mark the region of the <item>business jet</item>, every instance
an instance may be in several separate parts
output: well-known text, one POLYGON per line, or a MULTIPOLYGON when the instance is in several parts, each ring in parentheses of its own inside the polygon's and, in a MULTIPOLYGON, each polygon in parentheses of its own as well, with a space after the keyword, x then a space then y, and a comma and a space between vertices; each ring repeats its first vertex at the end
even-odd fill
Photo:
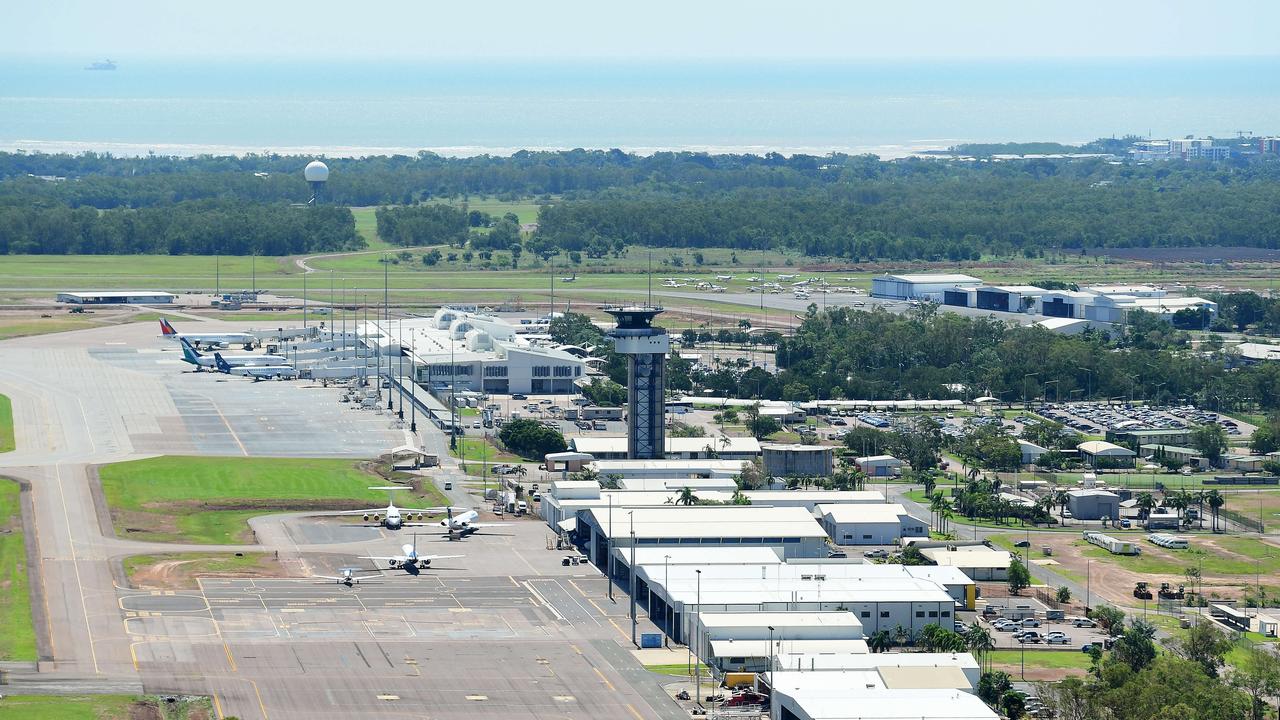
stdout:
POLYGON ((215 368, 222 373, 249 377, 257 381, 271 379, 281 380, 288 379, 294 379, 298 377, 298 372, 296 368, 290 365, 258 365, 232 366, 220 353, 214 352, 215 368))
MULTIPOLYGON (((405 527, 423 527, 432 526, 432 523, 415 523, 406 521, 413 520, 421 520, 424 515, 437 514, 451 510, 445 507, 423 508, 399 508, 395 506, 393 501, 389 497, 389 504, 384 508, 378 508, 359 510, 341 511, 337 515, 362 515, 363 521, 375 527, 384 527, 390 530, 395 530, 405 527)), ((403 486, 376 486, 367 488, 373 490, 384 490, 392 494, 396 491, 411 489, 403 486)))
POLYGON ((390 568, 402 568, 413 574, 418 570, 428 568, 433 560, 464 557, 460 555, 419 555, 416 551, 416 540, 417 536, 415 533, 413 544, 402 544, 402 554, 394 556, 361 556, 360 559, 367 559, 383 563, 390 568))
POLYGON ((733 280, 734 276, 732 275, 715 275, 716 279, 722 281, 729 281, 733 280))
POLYGON ((476 532, 480 529, 506 527, 507 523, 477 523, 478 513, 474 510, 469 510, 455 515, 452 508, 447 508, 447 518, 437 524, 445 529, 450 540, 460 539, 476 532))
POLYGON ((233 345, 241 345, 247 350, 251 350, 258 342, 258 338, 250 333, 231 332, 227 333, 178 333, 174 327, 167 319, 161 318, 160 323, 163 338, 174 340, 180 340, 185 339, 194 346, 198 347, 203 346, 209 349, 216 347, 223 348, 233 345))
MULTIPOLYGON (((232 368, 254 365, 277 365, 287 362, 287 358, 276 355, 232 355, 223 357, 223 361, 232 368)), ((182 348, 184 361, 196 366, 198 371, 207 368, 213 370, 219 369, 216 358, 201 354, 185 337, 179 340, 182 348)))
POLYGON ((375 578, 382 578, 380 574, 360 576, 354 574, 359 568, 341 568, 339 576, 314 575, 312 578, 320 580, 328 580, 349 587, 359 584, 363 581, 375 578))

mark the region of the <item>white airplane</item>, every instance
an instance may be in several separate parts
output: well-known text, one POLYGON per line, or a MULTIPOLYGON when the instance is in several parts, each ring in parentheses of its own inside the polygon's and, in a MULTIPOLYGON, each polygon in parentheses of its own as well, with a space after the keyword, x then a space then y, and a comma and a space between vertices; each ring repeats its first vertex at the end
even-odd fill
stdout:
POLYGON ((678 282, 674 279, 667 278, 663 281, 663 285, 666 287, 676 288, 685 286, 683 284, 678 282))
POLYGON ((812 280, 803 280, 792 283, 793 288, 794 287, 807 286, 812 280))
POLYGON ((560 280, 563 283, 572 283, 576 281, 576 272, 572 276, 568 277, 561 277, 560 280))
POLYGON ((798 276, 794 274, 779 274, 777 277, 778 280, 792 280, 798 276))
POLYGON ((718 285, 714 284, 710 284, 708 289, 714 292, 721 293, 725 292, 726 288, 725 286, 718 285))
POLYGON ((402 544, 402 554, 394 556, 363 556, 359 559, 367 559, 384 563, 390 568, 402 568, 414 575, 417 570, 429 567, 433 560, 464 557, 460 555, 419 555, 416 551, 416 540, 417 536, 415 533, 413 544, 402 544))
POLYGON ((268 379, 295 379, 298 375, 297 369, 290 365, 248 365, 236 367, 230 365, 226 359, 222 357, 220 353, 215 352, 214 357, 217 370, 224 373, 250 377, 256 381, 268 379))
MULTIPOLYGON (((277 365, 287 362, 286 357, 275 355, 233 355, 223 357, 223 361, 232 368, 254 365, 277 365)), ((179 341, 182 348, 184 361, 196 366, 197 371, 204 369, 220 369, 218 366, 217 355, 210 357, 202 354, 183 336, 179 341)))
POLYGON ((178 333, 167 319, 161 317, 160 322, 162 334, 166 339, 175 340, 185 339, 194 346, 198 347, 202 345, 207 348, 220 347, 228 347, 232 345, 242 345, 247 350, 251 350, 258 342, 258 338, 254 334, 233 332, 223 333, 178 333))
POLYGON ((810 299, 810 294, 802 290, 796 290, 793 294, 794 299, 810 299))
POLYGON ((452 508, 447 508, 447 518, 438 522, 439 526, 445 528, 451 540, 460 539, 474 533, 478 530, 488 528, 507 527, 507 523, 477 523, 478 513, 474 510, 469 510, 455 515, 452 508))
MULTIPOLYGON (((445 507, 423 508, 397 508, 389 497, 389 504, 384 508, 344 511, 337 513, 339 515, 362 515, 364 521, 374 526, 395 530, 405 527, 424 527, 432 525, 431 523, 414 523, 405 521, 412 520, 421 520, 424 515, 437 514, 451 510, 445 507)), ((388 491, 390 495, 397 491, 411 489, 403 486, 375 486, 367 489, 388 491)))
POLYGON ((363 581, 382 577, 379 574, 360 576, 353 574, 360 568, 340 568, 340 576, 331 576, 319 575, 311 576, 315 579, 328 580, 350 587, 354 585, 359 584, 363 581))
POLYGON ((735 277, 732 275, 715 275, 716 279, 722 281, 730 281, 735 277))
POLYGON ((760 282, 761 280, 762 279, 758 276, 753 275, 746 278, 747 282, 760 282))

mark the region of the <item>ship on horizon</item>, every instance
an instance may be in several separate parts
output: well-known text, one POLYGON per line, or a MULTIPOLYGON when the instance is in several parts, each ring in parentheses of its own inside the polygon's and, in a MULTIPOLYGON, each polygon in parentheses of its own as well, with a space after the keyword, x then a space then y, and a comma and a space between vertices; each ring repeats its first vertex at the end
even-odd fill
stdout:
POLYGON ((85 70, 94 71, 113 71, 117 69, 116 63, 112 59, 107 59, 102 61, 94 62, 84 68, 85 70))

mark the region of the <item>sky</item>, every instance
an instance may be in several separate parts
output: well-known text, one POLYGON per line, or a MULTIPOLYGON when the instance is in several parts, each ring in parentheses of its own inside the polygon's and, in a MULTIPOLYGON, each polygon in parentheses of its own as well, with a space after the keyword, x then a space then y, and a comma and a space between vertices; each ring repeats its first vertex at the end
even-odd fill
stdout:
POLYGON ((488 60, 601 58, 646 61, 695 59, 818 60, 1183 57, 1280 55, 1274 24, 1274 0, 781 0, 650 0, 627 2, 612 0, 492 0, 452 1, 219 0, 196 2, 165 0, 51 0, 8 3, 0 33, 0 56, 134 59, 148 57, 334 59, 427 59, 488 60))

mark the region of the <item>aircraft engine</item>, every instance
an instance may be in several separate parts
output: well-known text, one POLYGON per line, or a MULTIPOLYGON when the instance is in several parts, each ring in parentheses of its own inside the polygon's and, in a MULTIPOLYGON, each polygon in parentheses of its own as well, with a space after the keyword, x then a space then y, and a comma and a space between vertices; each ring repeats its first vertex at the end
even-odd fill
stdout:
POLYGON ((391 568, 396 568, 398 564, 398 561, 394 559, 390 559, 389 561, 388 559, 388 566, 391 568))
POLYGON ((368 514, 367 513, 363 515, 363 520, 366 522, 368 522, 370 518, 368 514))

